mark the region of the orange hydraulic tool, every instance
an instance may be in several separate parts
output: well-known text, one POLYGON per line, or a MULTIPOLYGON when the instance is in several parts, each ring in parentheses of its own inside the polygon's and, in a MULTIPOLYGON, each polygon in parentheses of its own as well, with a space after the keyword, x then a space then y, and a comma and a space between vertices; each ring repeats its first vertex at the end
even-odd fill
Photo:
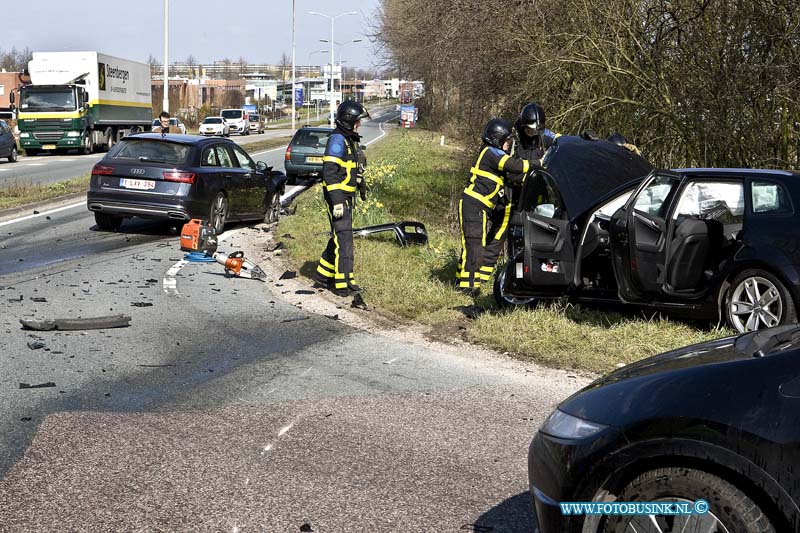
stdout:
POLYGON ((266 273, 258 266, 246 259, 245 259, 242 251, 238 251, 229 255, 222 252, 215 252, 212 257, 225 267, 226 274, 232 274, 233 276, 253 279, 266 280, 266 273))

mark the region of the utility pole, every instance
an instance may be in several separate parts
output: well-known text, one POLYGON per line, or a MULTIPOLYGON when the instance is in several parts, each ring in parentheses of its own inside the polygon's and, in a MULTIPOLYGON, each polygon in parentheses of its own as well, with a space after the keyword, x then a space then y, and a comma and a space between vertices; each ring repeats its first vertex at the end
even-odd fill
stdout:
POLYGON ((162 110, 169 113, 169 98, 168 71, 169 67, 168 66, 168 0, 164 0, 164 92, 163 97, 162 110))
POLYGON ((292 133, 293 135, 296 129, 295 106, 296 80, 295 51, 295 5, 296 1, 292 0, 292 93, 291 97, 292 109, 292 133))

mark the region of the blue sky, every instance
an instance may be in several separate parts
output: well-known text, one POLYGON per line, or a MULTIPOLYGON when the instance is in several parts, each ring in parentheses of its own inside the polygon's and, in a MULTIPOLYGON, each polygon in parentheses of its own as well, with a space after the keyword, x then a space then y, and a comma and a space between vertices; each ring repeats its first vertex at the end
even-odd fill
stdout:
MULTIPOLYGON (((15 22, 3 24, 0 46, 5 50, 28 47, 33 51, 94 50, 128 59, 146 61, 150 54, 163 62, 163 0, 86 0, 77 3, 60 0, 36 0, 34 5, 19 1, 10 2, 3 7, 5 22, 15 22), (25 7, 35 5, 35 9, 25 7)), ((200 62, 209 62, 227 57, 235 61, 241 56, 253 63, 277 63, 283 53, 291 54, 291 0, 169 0, 170 30, 169 48, 170 62, 184 60, 191 54, 200 62)), ((376 67, 374 48, 367 35, 381 0, 296 0, 296 60, 298 64, 308 64, 310 52, 326 49, 328 45, 317 40, 330 38, 330 21, 320 16, 308 15, 307 11, 316 11, 330 15, 359 10, 359 15, 339 17, 335 23, 335 40, 341 42, 363 39, 362 43, 351 43, 335 49, 338 63, 340 51, 347 67, 376 67)), ((317 65, 328 61, 326 54, 317 53, 310 56, 311 64, 317 65)))

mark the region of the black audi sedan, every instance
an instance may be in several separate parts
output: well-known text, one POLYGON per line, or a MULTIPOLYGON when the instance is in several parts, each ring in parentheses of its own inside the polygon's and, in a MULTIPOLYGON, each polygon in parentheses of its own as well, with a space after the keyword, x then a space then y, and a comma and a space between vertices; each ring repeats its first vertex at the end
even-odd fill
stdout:
POLYGON ((528 459, 530 487, 541 533, 588 532, 674 532, 737 533, 800 532, 800 326, 781 326, 682 348, 628 365, 600 379, 563 401, 545 422, 530 444, 528 459), (625 516, 601 513, 615 508, 601 505, 589 516, 564 503, 617 503, 624 513, 623 503, 686 503, 689 513, 680 515, 645 514, 625 516))
POLYGON ((793 205, 800 204, 800 173, 776 170, 710 168, 704 169, 657 170, 641 157, 607 141, 589 141, 576 137, 561 137, 545 156, 545 170, 536 172, 525 182, 510 226, 509 261, 496 278, 495 297, 500 304, 523 304, 566 295, 580 301, 633 304, 668 313, 679 313, 695 319, 725 321, 732 329, 744 332, 797 322, 796 306, 800 299, 800 214, 793 205))
POLYGON ((230 140, 177 134, 166 135, 146 133, 126 137, 114 146, 93 168, 87 199, 88 209, 94 212, 98 229, 112 231, 118 229, 125 218, 136 216, 146 218, 185 221, 194 218, 206 219, 212 222, 217 232, 222 232, 226 222, 249 220, 277 221, 280 211, 280 197, 285 186, 286 177, 282 172, 274 171, 263 162, 256 163, 243 148, 230 140))

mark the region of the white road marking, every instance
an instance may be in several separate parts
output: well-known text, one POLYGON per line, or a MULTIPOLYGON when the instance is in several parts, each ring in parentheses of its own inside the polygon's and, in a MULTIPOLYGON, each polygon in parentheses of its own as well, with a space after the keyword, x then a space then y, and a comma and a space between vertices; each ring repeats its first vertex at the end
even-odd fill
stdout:
POLYGON ((293 423, 291 423, 286 426, 280 429, 278 433, 278 437, 280 437, 287 433, 293 426, 293 423))
POLYGON ((45 163, 26 163, 26 164, 19 165, 23 167, 30 166, 44 166, 47 164, 45 163))
MULTIPOLYGON (((177 288, 177 279, 176 277, 178 273, 189 261, 181 259, 169 268, 162 281, 163 291, 170 296, 179 296, 180 294, 177 288)), ((234 234, 233 229, 218 236, 218 242, 222 242, 234 234)))
POLYGON ((311 367, 306 370, 300 375, 302 377, 310 373, 313 368, 314 367, 311 367))
POLYGON ((0 168, 0 172, 6 172, 12 169, 4 168, 0 168))
POLYGON ((47 216, 54 213, 79 207, 86 205, 86 200, 81 201, 81 202, 58 208, 31 215, 27 215, 22 217, 10 220, 4 222, 0 222, 0 227, 32 219, 34 218, 47 216))
POLYGON ((390 365, 400 359, 400 357, 396 357, 388 361, 384 362, 384 364, 390 365))

